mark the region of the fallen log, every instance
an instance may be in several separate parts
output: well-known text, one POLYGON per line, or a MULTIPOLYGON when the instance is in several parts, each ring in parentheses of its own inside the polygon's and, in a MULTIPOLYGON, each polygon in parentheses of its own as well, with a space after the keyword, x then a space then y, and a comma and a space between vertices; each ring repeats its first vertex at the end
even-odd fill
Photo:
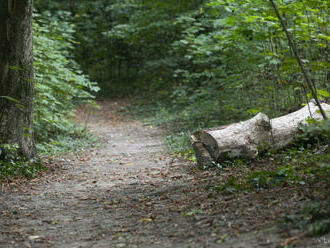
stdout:
MULTIPOLYGON (((275 149, 279 149, 283 148, 290 143, 299 132, 299 126, 306 123, 307 118, 319 119, 323 118, 322 117, 313 101, 306 105, 306 106, 299 110, 290 114, 270 120, 265 114, 261 113, 250 119, 245 121, 215 128, 198 131, 192 134, 191 138, 192 146, 196 155, 198 165, 209 165, 215 162, 220 162, 226 159, 240 158, 255 158, 261 152, 270 148, 275 149)), ((323 103, 322 106, 329 116, 330 110, 330 105, 323 103)))
MULTIPOLYGON (((307 124, 306 120, 310 118, 317 120, 322 120, 323 118, 320 112, 318 107, 313 100, 311 102, 299 110, 289 114, 277 118, 271 119, 272 133, 272 138, 271 136, 272 144, 272 149, 281 149, 288 145, 294 138, 299 132, 299 126, 303 124, 307 124)), ((320 104, 328 116, 330 116, 330 105, 325 103, 320 104)))

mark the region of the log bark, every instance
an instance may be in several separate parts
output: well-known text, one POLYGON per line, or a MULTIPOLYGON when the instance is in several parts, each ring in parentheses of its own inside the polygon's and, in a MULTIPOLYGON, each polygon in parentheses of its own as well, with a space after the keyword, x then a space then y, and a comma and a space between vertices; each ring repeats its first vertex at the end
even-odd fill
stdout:
POLYGON ((4 0, 0 2, 0 97, 0 144, 18 144, 21 154, 29 159, 35 155, 32 127, 32 113, 34 89, 33 62, 32 33, 32 20, 33 0, 4 0))
MULTIPOLYGON (((294 137, 299 133, 299 126, 303 124, 307 124, 306 121, 309 117, 316 120, 322 120, 323 116, 319 110, 319 106, 313 101, 309 102, 306 106, 297 111, 284 116, 279 117, 271 120, 272 132, 271 140, 273 149, 279 149, 283 148, 293 141, 294 137)), ((330 115, 330 105, 322 102, 321 106, 325 114, 330 115)))
MULTIPOLYGON (((231 159, 240 157, 245 158, 255 158, 261 152, 270 148, 275 149, 279 149, 283 148, 289 144, 299 132, 299 126, 306 123, 307 118, 322 119, 322 115, 318 112, 318 106, 313 102, 311 102, 299 110, 290 114, 270 120, 265 114, 260 113, 251 119, 242 122, 216 128, 198 131, 192 134, 191 139, 193 148, 196 155, 198 165, 209 165, 215 162, 220 162, 226 159, 231 159)), ((322 106, 329 115, 330 111, 330 105, 323 103, 322 106)))
POLYGON ((258 153, 258 145, 269 141, 270 123, 269 119, 264 113, 260 113, 251 119, 243 122, 232 124, 228 126, 224 126, 214 130, 204 130, 196 132, 192 135, 192 141, 199 164, 203 160, 199 154, 203 154, 205 158, 205 151, 201 152, 198 147, 203 147, 206 149, 213 161, 217 162, 225 159, 229 159, 237 157, 248 157, 246 158, 255 157, 258 153), (201 143, 197 147, 195 143, 201 143))

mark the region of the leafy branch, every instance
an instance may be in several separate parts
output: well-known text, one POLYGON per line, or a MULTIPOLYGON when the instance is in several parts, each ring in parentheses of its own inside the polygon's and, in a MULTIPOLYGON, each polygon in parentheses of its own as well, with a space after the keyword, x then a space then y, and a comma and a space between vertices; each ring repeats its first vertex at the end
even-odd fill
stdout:
POLYGON ((317 93, 315 89, 316 88, 314 83, 309 76, 304 66, 301 58, 295 43, 292 38, 286 26, 285 22, 278 9, 278 8, 273 0, 269 0, 270 3, 277 17, 278 18, 285 33, 286 34, 289 45, 293 52, 299 66, 302 72, 313 97, 319 109, 324 120, 327 120, 328 118, 320 103, 319 99, 318 101, 317 93))

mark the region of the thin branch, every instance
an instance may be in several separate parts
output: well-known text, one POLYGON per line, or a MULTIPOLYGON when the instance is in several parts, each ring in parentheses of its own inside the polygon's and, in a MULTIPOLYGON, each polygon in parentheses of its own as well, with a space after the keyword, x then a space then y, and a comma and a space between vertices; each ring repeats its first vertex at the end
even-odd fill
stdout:
POLYGON ((277 17, 278 18, 285 33, 287 37, 289 44, 289 45, 293 52, 299 66, 302 72, 307 83, 308 88, 309 88, 316 103, 319 109, 324 120, 327 120, 328 118, 320 103, 320 101, 318 100, 314 82, 312 81, 307 72, 300 57, 298 50, 288 30, 287 29, 285 22, 280 13, 274 1, 273 0, 269 0, 269 1, 273 8, 277 17))

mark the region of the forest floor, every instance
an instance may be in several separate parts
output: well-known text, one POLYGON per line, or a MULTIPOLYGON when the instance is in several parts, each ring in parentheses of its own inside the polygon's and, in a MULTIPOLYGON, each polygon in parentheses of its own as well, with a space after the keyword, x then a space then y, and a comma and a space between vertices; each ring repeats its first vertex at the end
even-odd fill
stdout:
MULTIPOLYGON (((152 247, 157 248, 220 247, 229 248, 284 247, 294 245, 298 247, 329 247, 330 239, 329 235, 321 239, 313 238, 307 239, 291 230, 279 230, 277 222, 281 213, 295 211, 301 203, 301 197, 297 191, 286 189, 255 193, 251 192, 231 195, 213 193, 206 187, 235 173, 235 169, 224 169, 220 175, 212 171, 195 170, 192 164, 167 153, 162 142, 166 131, 150 126, 145 126, 141 122, 125 118, 120 114, 121 104, 114 101, 100 102, 101 108, 90 115, 88 125, 90 131, 101 138, 100 145, 78 154, 72 154, 50 161, 50 170, 43 176, 28 182, 3 187, 0 193, 0 247, 70 247, 96 247, 152 247)), ((77 114, 77 121, 83 124, 85 116, 82 108, 77 114)))

